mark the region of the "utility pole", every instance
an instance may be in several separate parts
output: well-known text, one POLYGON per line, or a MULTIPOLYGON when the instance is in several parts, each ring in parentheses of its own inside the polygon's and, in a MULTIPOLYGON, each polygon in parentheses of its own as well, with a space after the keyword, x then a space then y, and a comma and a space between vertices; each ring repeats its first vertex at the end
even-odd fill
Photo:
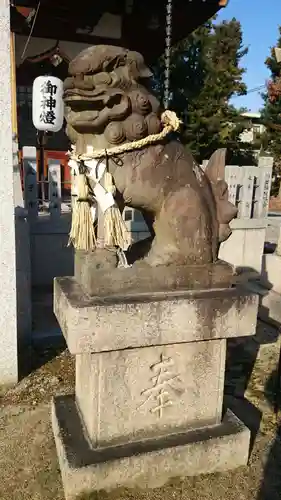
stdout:
POLYGON ((275 52, 275 56, 278 63, 281 63, 281 48, 276 47, 274 50, 275 52))

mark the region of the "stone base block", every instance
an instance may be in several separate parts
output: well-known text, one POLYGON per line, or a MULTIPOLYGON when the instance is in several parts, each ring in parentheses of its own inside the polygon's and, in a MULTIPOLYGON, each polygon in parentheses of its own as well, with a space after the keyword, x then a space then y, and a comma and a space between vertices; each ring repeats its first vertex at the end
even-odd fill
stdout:
POLYGON ((259 318, 266 322, 272 323, 279 327, 281 323, 281 294, 271 290, 267 290, 265 294, 260 296, 259 318))
POLYGON ((227 262, 236 268, 249 268, 258 272, 261 273, 262 269, 262 258, 264 247, 266 228, 266 224, 265 219, 252 219, 239 218, 232 220, 230 225, 233 232, 228 239, 220 245, 219 258, 227 262))
POLYGON ((114 259, 114 254, 107 251, 102 256, 102 262, 98 252, 91 252, 77 251, 75 254, 75 278, 82 288, 85 293, 91 296, 97 296, 101 297, 120 293, 144 293, 165 292, 173 290, 181 290, 186 289, 193 290, 215 288, 228 288, 232 285, 234 271, 232 265, 222 261, 207 265, 175 265, 150 267, 143 261, 135 263, 132 267, 124 268, 105 267, 109 259, 114 259))
POLYGON ((262 321, 270 323, 275 326, 280 327, 281 321, 281 294, 264 286, 260 281, 252 281, 247 284, 247 288, 251 291, 255 293, 259 296, 259 303, 258 316, 262 321))
POLYGON ((281 294, 281 256, 274 254, 264 254, 262 257, 263 267, 261 275, 261 282, 266 288, 271 289, 275 292, 281 294))
POLYGON ((221 423, 226 351, 226 340, 217 340, 141 348, 90 354, 81 354, 76 356, 76 381, 75 396, 77 405, 89 437, 94 448, 106 448, 147 439, 155 439, 168 434, 182 432, 187 429, 213 425, 221 423))
POLYGON ((239 287, 233 288, 198 290, 182 290, 162 292, 130 293, 117 295, 111 294, 105 297, 91 297, 86 295, 81 287, 73 277, 54 278, 54 312, 60 325, 71 354, 108 352, 132 348, 165 345, 252 335, 255 333, 257 317, 258 297, 252 293, 239 287))
POLYGON ((238 418, 231 412, 227 411, 221 424, 169 435, 158 439, 152 439, 104 449, 96 450, 89 445, 89 441, 82 426, 75 402, 74 396, 61 396, 54 399, 52 405, 52 423, 59 460, 66 500, 80 499, 81 495, 100 490, 112 490, 119 487, 137 488, 153 488, 162 486, 172 478, 191 476, 228 470, 247 464, 250 439, 250 432, 238 418))

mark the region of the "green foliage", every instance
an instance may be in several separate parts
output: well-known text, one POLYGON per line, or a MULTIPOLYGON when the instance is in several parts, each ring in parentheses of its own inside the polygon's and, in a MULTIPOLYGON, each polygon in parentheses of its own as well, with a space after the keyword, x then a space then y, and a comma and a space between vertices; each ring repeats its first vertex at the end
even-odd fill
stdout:
MULTIPOLYGON (((262 118, 265 124, 268 124, 268 145, 269 149, 273 155, 275 161, 275 165, 280 171, 281 147, 281 94, 276 99, 272 100, 270 97, 270 91, 268 91, 263 95, 264 103, 264 107, 262 111, 262 118), (276 130, 270 127, 270 124, 276 125, 280 125, 280 130, 276 130)), ((266 59, 265 63, 271 73, 271 78, 273 82, 281 75, 281 64, 277 62, 274 54, 274 50, 271 48, 271 55, 266 59)), ((280 34, 277 46, 281 48, 281 27, 279 27, 279 32, 280 34)))
MULTIPOLYGON (((264 107, 262 111, 262 119, 265 125, 267 125, 267 131, 265 137, 267 143, 268 151, 274 156, 274 162, 273 173, 277 182, 273 183, 272 190, 272 194, 277 194, 279 189, 280 179, 277 175, 281 173, 281 98, 281 94, 272 99, 271 87, 268 86, 267 92, 263 94, 264 103, 264 107), (276 130, 271 126, 278 125, 280 128, 276 130)), ((270 55, 266 60, 265 63, 271 74, 271 80, 273 85, 281 74, 281 64, 276 62, 274 51, 272 47, 270 55)), ((281 25, 279 28, 279 38, 276 45, 277 47, 281 47, 281 25)))
MULTIPOLYGON (((241 24, 235 19, 218 24, 212 19, 199 28, 186 39, 182 41, 173 49, 171 59, 171 78, 170 82, 171 92, 170 108, 177 112, 184 122, 182 137, 183 142, 189 146, 198 162, 210 157, 214 150, 220 147, 228 147, 229 154, 228 162, 236 159, 241 147, 239 140, 239 134, 249 126, 248 122, 241 119, 241 110, 237 110, 229 102, 233 96, 246 94, 246 87, 243 81, 244 69, 240 67, 240 62, 248 49, 243 47, 241 24)), ((163 57, 155 69, 155 87, 158 92, 159 96, 163 96, 164 62, 163 57)))

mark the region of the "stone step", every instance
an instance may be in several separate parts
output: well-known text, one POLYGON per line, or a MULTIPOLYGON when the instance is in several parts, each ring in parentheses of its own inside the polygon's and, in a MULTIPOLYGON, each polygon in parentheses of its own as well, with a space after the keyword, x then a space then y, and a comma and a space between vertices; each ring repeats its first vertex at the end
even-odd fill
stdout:
POLYGON ((274 324, 279 327, 281 326, 281 294, 278 293, 272 290, 267 290, 267 293, 261 296, 260 297, 259 316, 263 321, 267 321, 274 324))
POLYGON ((39 287, 33 289, 32 294, 32 337, 33 341, 42 340, 48 338, 52 339, 53 338, 62 337, 62 333, 59 325, 55 316, 53 312, 53 291, 52 287, 39 287))
POLYGON ((259 305, 258 316, 262 321, 275 325, 273 326, 281 327, 281 294, 275 291, 270 289, 261 282, 257 280, 247 282, 244 286, 250 291, 259 295, 259 305))
POLYGON ((263 285, 263 284, 258 281, 249 281, 246 285, 247 289, 248 289, 254 293, 258 294, 261 297, 263 297, 267 295, 269 291, 270 290, 263 285))

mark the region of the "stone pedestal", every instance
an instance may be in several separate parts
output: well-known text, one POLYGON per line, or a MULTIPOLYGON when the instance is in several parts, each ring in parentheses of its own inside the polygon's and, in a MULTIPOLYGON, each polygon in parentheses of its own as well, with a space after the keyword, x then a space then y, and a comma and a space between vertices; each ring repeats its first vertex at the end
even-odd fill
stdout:
POLYGON ((54 398, 52 409, 53 427, 63 480, 66 498, 73 499, 86 492, 121 487, 153 487, 163 485, 169 478, 219 471, 247 464, 250 432, 230 411, 222 416, 222 405, 224 381, 226 338, 255 334, 258 301, 257 296, 233 288, 169 292, 117 295, 100 298, 87 296, 74 278, 60 278, 55 280, 55 312, 71 351, 76 357, 76 396, 54 398))

